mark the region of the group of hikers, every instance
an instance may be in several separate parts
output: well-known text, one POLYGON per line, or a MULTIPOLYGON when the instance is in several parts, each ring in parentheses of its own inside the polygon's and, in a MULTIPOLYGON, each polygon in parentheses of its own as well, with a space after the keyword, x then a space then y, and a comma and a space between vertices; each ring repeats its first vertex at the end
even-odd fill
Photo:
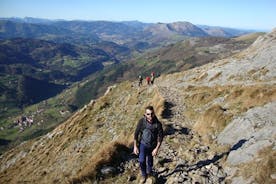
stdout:
MULTIPOLYGON (((151 75, 146 77, 145 80, 146 78, 147 85, 153 85, 154 84, 155 74, 154 72, 151 72, 151 75)), ((143 80, 143 79, 142 75, 139 75, 138 79, 139 77, 139 81, 138 86, 142 86, 143 80)))

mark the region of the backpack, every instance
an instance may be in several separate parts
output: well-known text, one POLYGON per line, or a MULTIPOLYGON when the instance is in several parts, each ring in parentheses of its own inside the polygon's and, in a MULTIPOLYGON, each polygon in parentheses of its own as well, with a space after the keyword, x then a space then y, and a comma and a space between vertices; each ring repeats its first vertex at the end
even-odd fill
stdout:
POLYGON ((141 135, 141 142, 145 145, 149 147, 151 147, 155 146, 156 142, 157 142, 156 138, 157 134, 157 123, 154 123, 151 128, 151 130, 148 126, 146 120, 143 120, 143 124, 141 132, 142 132, 141 135))

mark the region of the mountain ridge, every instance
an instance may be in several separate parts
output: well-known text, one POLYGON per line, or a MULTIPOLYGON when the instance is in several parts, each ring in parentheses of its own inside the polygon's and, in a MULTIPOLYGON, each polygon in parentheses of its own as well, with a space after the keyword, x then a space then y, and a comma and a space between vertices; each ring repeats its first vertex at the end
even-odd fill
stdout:
MULTIPOLYGON (((122 42, 122 35, 125 39, 124 43, 128 43, 129 41, 139 39, 144 40, 143 37, 145 37, 145 32, 151 32, 154 36, 158 33, 157 29, 161 29, 166 31, 168 35, 167 36, 174 34, 180 36, 216 36, 229 37, 238 36, 252 32, 257 32, 253 30, 242 30, 231 28, 220 27, 216 26, 194 25, 189 22, 181 21, 169 23, 145 23, 137 21, 95 21, 73 20, 69 21, 63 20, 50 20, 31 18, 32 17, 24 19, 10 18, 0 18, 2 33, 0 36, 16 34, 21 35, 17 32, 13 31, 10 34, 7 26, 5 29, 5 24, 14 22, 15 24, 19 24, 23 31, 24 26, 32 26, 37 30, 41 25, 42 31, 49 30, 59 33, 63 32, 67 34, 67 36, 73 36, 78 37, 75 33, 77 32, 85 35, 89 35, 93 37, 95 42, 98 39, 96 35, 108 41, 117 41, 117 43, 122 42), (111 35, 115 35, 117 36, 112 38, 111 35)), ((34 33, 37 31, 33 31, 34 33)))

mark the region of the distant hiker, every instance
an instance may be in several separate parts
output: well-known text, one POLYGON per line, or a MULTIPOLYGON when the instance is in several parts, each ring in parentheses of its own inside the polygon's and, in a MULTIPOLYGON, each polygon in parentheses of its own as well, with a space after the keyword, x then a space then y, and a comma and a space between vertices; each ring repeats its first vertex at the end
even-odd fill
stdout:
POLYGON ((155 115, 153 106, 148 106, 145 108, 145 112, 144 117, 139 120, 134 134, 134 151, 133 149, 134 154, 139 155, 139 161, 142 177, 143 182, 145 182, 148 176, 152 175, 153 160, 153 156, 156 156, 157 154, 163 139, 163 130, 162 125, 158 119, 155 115))
POLYGON ((154 76, 151 76, 151 81, 150 81, 153 86, 154 83, 154 78, 155 80, 154 76))
POLYGON ((155 73, 153 71, 151 74, 151 81, 150 81, 152 85, 153 85, 155 77, 155 73))
POLYGON ((139 75, 139 82, 138 86, 141 86, 142 84, 143 79, 141 75, 139 75))
POLYGON ((150 82, 151 80, 149 76, 147 76, 146 79, 148 85, 150 85, 150 82))

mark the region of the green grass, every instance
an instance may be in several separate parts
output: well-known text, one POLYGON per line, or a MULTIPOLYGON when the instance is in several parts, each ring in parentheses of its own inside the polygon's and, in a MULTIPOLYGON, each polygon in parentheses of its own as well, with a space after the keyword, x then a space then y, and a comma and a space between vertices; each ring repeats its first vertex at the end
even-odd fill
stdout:
POLYGON ((0 138, 3 139, 10 140, 12 141, 16 139, 17 137, 18 132, 19 134, 19 128, 17 127, 16 127, 9 129, 5 129, 5 131, 0 131, 0 138))
POLYGON ((66 60, 63 60, 63 66, 65 67, 69 66, 71 68, 77 68, 81 65, 80 64, 77 60, 68 59, 64 59, 66 60))

